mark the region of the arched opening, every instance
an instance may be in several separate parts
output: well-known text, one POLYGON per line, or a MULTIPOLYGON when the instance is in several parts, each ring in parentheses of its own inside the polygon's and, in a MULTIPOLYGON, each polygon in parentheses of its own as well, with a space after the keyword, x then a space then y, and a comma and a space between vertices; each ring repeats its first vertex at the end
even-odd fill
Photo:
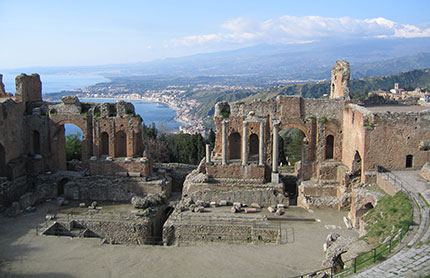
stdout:
POLYGON ((57 196, 64 196, 64 185, 71 180, 68 180, 70 179, 64 178, 62 179, 58 182, 57 183, 57 196))
POLYGON ((259 140, 258 135, 252 133, 249 139, 249 159, 252 160, 258 160, 259 148, 259 140))
POLYGON ((362 160, 360 155, 358 151, 356 151, 353 162, 352 167, 352 176, 355 177, 361 177, 362 168, 362 164, 361 162, 362 160))
POLYGON ((334 157, 334 136, 330 135, 329 134, 326 138, 325 151, 325 158, 326 160, 335 158, 334 157))
POLYGON ((109 155, 109 136, 107 132, 102 132, 101 135, 101 155, 109 155))
POLYGON ((33 153, 35 154, 39 154, 41 153, 40 138, 40 133, 34 129, 32 137, 33 139, 33 153))
POLYGON ((407 155, 406 158, 406 166, 404 167, 408 168, 412 168, 413 166, 413 155, 407 155))
POLYGON ((279 134, 280 138, 279 143, 279 161, 287 170, 294 171, 294 167, 296 163, 302 160, 302 154, 303 140, 305 137, 305 135, 299 128, 290 127, 280 130, 279 134))
POLYGON ((1 177, 5 177, 7 176, 6 171, 6 153, 4 148, 2 144, 0 144, 0 175, 1 177))
POLYGON ((127 156, 126 141, 126 134, 122 131, 120 131, 116 133, 115 140, 115 157, 125 157, 127 156))
POLYGON ((232 133, 229 138, 229 152, 230 156, 229 159, 240 159, 241 157, 241 136, 240 134, 236 132, 237 133, 232 133))
POLYGON ((82 157, 82 135, 83 133, 81 129, 77 126, 73 124, 64 124, 65 133, 66 155, 66 160, 69 161, 73 160, 77 160, 81 161, 82 157))
POLYGON ((67 123, 58 126, 56 131, 52 139, 51 145, 54 149, 53 151, 56 156, 57 160, 56 167, 61 170, 66 170, 77 171, 82 170, 82 146, 85 140, 86 139, 82 136, 83 132, 77 125, 67 123))

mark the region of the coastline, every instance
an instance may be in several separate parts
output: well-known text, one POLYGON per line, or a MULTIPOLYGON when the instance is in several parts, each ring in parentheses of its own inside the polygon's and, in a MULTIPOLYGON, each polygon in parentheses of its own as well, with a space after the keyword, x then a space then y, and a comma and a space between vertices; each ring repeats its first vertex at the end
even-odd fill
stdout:
MULTIPOLYGON (((180 115, 183 112, 179 106, 166 101, 163 102, 158 99, 150 97, 139 97, 135 96, 131 97, 112 97, 114 96, 106 97, 99 97, 83 96, 79 96, 80 98, 85 99, 93 99, 102 100, 106 99, 107 100, 111 99, 129 101, 138 101, 155 103, 163 105, 167 107, 176 111, 176 116, 172 119, 182 124, 182 126, 188 124, 187 120, 180 117, 180 115)), ((181 130, 181 125, 178 129, 181 130)), ((196 120, 198 119, 194 119, 192 120, 196 120)))

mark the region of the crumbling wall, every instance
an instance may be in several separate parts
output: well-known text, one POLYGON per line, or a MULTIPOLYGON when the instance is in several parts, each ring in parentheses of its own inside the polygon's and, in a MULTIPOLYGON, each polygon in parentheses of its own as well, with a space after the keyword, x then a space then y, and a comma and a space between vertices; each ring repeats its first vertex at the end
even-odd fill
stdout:
POLYGON ((426 148, 426 141, 429 141, 430 135, 430 110, 425 110, 420 112, 406 112, 398 113, 394 112, 374 113, 372 119, 368 123, 364 123, 364 129, 366 132, 366 148, 364 168, 366 170, 376 169, 376 166, 379 165, 391 170, 402 170, 409 169, 420 170, 429 159, 430 148, 426 148), (413 155, 411 167, 406 168, 406 155, 413 155))
POLYGON ((350 67, 349 62, 345 61, 337 61, 331 72, 331 84, 330 97, 331 99, 338 98, 350 99, 349 92, 350 71, 350 67))
POLYGON ((169 220, 164 224, 163 233, 163 241, 165 245, 169 245, 194 242, 217 242, 240 243, 277 243, 279 239, 279 229, 272 228, 254 227, 250 224, 241 223, 243 224, 218 224, 213 222, 209 224, 205 223, 196 223, 183 221, 179 222, 169 220))
POLYGON ((36 101, 42 101, 42 84, 40 80, 40 76, 37 74, 25 75, 27 74, 19 74, 15 79, 16 86, 16 90, 15 97, 18 102, 24 102, 24 103, 36 101))
POLYGON ((114 175, 118 173, 128 173, 133 176, 149 177, 152 172, 152 163, 149 159, 145 158, 113 159, 97 159, 95 158, 90 160, 89 167, 91 175, 105 175, 107 174, 114 175))
POLYGON ((169 197, 171 192, 171 179, 161 179, 148 181, 144 178, 137 177, 109 176, 102 175, 104 176, 87 176, 75 179, 72 181, 64 185, 64 193, 66 198, 72 200, 93 201, 91 200, 110 201, 129 202, 134 195, 143 196, 149 193, 160 193, 165 192, 167 198, 169 197))

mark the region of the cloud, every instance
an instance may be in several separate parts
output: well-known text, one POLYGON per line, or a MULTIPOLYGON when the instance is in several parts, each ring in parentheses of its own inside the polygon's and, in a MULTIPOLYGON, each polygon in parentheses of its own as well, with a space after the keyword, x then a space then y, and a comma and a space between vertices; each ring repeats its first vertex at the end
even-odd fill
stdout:
POLYGON ((182 45, 197 45, 223 43, 241 44, 266 43, 301 43, 324 39, 341 38, 345 39, 352 38, 403 38, 430 37, 430 26, 423 25, 422 27, 406 24, 401 24, 381 17, 361 20, 349 17, 331 18, 316 16, 310 16, 300 17, 285 15, 279 17, 260 22, 240 17, 225 22, 220 26, 226 31, 217 33, 182 37, 171 40, 170 43, 177 46, 182 45))

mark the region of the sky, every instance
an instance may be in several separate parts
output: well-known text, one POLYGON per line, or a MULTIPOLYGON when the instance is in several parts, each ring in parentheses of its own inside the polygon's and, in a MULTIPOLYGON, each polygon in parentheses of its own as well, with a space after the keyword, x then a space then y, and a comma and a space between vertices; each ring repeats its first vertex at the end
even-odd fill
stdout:
POLYGON ((428 0, 391 1, 381 0, 327 0, 323 1, 309 0, 211 0, 143 0, 139 1, 125 0, 120 1, 98 0, 41 0, 37 1, 23 0, 0 0, 0 69, 40 66, 80 66, 143 62, 158 59, 234 49, 265 43, 274 44, 301 44, 319 40, 328 40, 336 38, 399 38, 430 37, 430 4, 428 0))

